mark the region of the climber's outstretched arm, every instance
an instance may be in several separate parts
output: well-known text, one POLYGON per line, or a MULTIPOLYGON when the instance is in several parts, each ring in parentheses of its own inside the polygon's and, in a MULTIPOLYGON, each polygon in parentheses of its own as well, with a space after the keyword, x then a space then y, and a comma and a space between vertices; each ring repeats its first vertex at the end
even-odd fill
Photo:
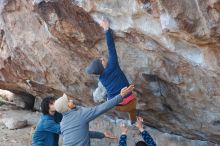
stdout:
POLYGON ((118 59, 116 50, 115 45, 115 43, 113 37, 113 33, 111 29, 109 27, 109 21, 106 19, 105 19, 100 22, 100 26, 103 27, 104 31, 105 29, 105 36, 108 49, 108 64, 109 66, 113 66, 118 65, 118 59))

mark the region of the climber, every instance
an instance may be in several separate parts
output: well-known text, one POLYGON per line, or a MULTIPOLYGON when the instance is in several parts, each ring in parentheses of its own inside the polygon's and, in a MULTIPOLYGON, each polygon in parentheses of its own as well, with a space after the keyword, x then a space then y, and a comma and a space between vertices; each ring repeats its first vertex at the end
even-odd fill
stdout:
MULTIPOLYGON (((108 96, 107 99, 109 100, 113 98, 117 95, 118 95, 121 89, 125 86, 129 86, 129 83, 125 75, 121 69, 119 65, 117 54, 114 41, 112 34, 112 30, 109 27, 109 22, 107 19, 103 19, 100 23, 100 26, 104 29, 105 33, 106 43, 107 41, 108 53, 108 63, 107 61, 104 57, 96 59, 93 60, 90 65, 86 68, 86 72, 89 74, 99 75, 99 79, 105 88, 106 88, 108 96)), ((124 99, 123 101, 116 106, 116 110, 117 110, 130 113, 128 114, 132 124, 136 119, 136 100, 135 96, 131 93, 129 93, 124 99)))
POLYGON ((63 146, 90 146, 90 138, 100 138, 98 139, 104 138, 104 137, 113 139, 116 138, 112 133, 108 132, 104 134, 99 132, 93 132, 89 131, 89 122, 93 120, 97 117, 106 112, 122 101, 124 97, 131 93, 135 86, 131 85, 128 87, 126 87, 121 90, 120 94, 113 98, 113 99, 109 100, 104 103, 99 105, 92 108, 77 106, 74 104, 72 99, 64 94, 64 95, 55 101, 55 109, 59 112, 63 114, 63 118, 61 124, 61 131, 63 138, 63 146))
POLYGON ((58 146, 59 137, 60 131, 60 124, 59 124, 62 119, 62 115, 60 113, 56 112, 54 106, 55 98, 51 97, 48 97, 44 98, 41 104, 41 109, 43 114, 40 119, 37 125, 32 138, 32 142, 33 146, 58 146))
MULTIPOLYGON (((143 122, 143 118, 139 117, 137 117, 136 127, 138 128, 141 133, 142 137, 145 140, 143 141, 139 141, 134 145, 137 146, 156 146, 156 144, 153 139, 146 130, 144 130, 142 122, 143 122)), ((128 130, 127 126, 126 128, 124 124, 121 124, 120 127, 122 134, 120 137, 119 144, 118 146, 127 146, 126 139, 127 141, 127 135, 126 137, 128 130)))

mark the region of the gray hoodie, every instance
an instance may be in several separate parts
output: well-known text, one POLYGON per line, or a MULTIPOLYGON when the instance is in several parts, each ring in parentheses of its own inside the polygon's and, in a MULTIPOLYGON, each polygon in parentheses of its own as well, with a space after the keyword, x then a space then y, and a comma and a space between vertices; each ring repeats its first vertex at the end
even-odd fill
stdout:
POLYGON ((93 120, 97 117, 106 112, 115 106, 123 100, 123 98, 119 95, 118 95, 112 99, 107 101, 104 103, 97 106, 91 108, 78 106, 75 108, 67 112, 63 113, 63 118, 61 122, 61 131, 63 138, 63 146, 90 146, 90 138, 104 138, 104 134, 96 132, 93 132, 89 131, 89 122, 93 120))

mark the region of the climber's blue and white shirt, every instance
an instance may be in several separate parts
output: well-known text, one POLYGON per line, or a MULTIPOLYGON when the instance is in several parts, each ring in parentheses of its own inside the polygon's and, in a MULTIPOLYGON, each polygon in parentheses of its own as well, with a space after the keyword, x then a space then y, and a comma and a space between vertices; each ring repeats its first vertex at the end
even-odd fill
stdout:
MULTIPOLYGON (((153 139, 145 129, 141 134, 144 140, 148 146, 156 146, 156 144, 153 139)), ((119 144, 118 146, 127 146, 126 139, 127 141, 127 136, 125 135, 121 135, 120 139, 119 144)))

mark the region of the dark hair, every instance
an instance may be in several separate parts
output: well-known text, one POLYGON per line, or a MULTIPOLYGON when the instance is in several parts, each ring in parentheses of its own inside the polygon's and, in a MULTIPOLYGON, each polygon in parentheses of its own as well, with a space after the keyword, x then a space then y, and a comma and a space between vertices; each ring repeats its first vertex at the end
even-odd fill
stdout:
POLYGON ((149 146, 143 141, 138 141, 135 146, 149 146))
POLYGON ((41 110, 44 115, 45 115, 49 114, 49 104, 53 104, 56 99, 53 97, 46 97, 46 99, 45 97, 41 103, 41 110))

